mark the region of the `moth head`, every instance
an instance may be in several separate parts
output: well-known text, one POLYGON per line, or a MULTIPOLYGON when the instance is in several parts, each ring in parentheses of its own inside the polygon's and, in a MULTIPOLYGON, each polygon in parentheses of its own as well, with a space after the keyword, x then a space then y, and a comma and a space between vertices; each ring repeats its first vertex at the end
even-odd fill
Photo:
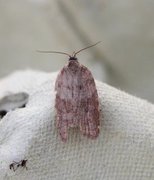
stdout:
POLYGON ((75 52, 74 51, 72 55, 71 55, 67 53, 58 51, 45 51, 37 50, 37 52, 44 53, 52 53, 63 54, 69 56, 69 61, 75 61, 73 60, 77 61, 78 60, 76 56, 76 55, 80 53, 80 52, 92 47, 97 45, 97 44, 101 42, 100 40, 99 42, 98 42, 94 44, 81 49, 75 52))
POLYGON ((74 53, 70 56, 69 57, 69 61, 71 61, 78 60, 76 56, 76 52, 72 52, 74 53))

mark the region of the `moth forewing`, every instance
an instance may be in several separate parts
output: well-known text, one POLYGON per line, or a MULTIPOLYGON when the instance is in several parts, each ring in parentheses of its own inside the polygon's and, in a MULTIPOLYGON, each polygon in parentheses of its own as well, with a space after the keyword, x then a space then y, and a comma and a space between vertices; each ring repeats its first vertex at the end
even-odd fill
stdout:
POLYGON ((80 64, 77 60, 70 60, 68 64, 61 71, 57 78, 56 83, 56 100, 55 104, 56 112, 56 123, 59 133, 63 142, 67 141, 68 137, 68 132, 69 128, 78 127, 79 127, 80 130, 82 134, 90 138, 96 138, 99 134, 99 107, 98 96, 94 80, 90 71, 85 66, 81 65, 80 64))

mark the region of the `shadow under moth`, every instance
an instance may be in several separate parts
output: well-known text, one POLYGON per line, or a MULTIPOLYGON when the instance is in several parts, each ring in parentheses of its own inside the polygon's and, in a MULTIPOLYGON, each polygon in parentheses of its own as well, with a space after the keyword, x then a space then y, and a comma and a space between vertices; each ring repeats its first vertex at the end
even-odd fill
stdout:
POLYGON ((75 52, 71 55, 63 52, 53 51, 38 51, 45 53, 55 53, 64 54, 69 56, 69 60, 67 64, 62 69, 58 75, 55 85, 56 97, 55 103, 56 115, 56 126, 63 142, 66 142, 68 138, 68 132, 69 128, 78 127, 81 133, 89 138, 94 139, 98 137, 99 133, 99 127, 100 123, 99 116, 100 118, 99 106, 98 95, 94 79, 91 73, 88 68, 80 64, 76 56, 78 53, 99 43, 99 42, 95 44, 87 47, 75 52))

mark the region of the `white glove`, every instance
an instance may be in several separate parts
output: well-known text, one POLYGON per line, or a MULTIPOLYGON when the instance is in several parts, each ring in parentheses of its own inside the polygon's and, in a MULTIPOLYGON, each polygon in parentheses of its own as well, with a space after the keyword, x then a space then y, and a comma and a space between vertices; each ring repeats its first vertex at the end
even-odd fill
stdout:
POLYGON ((0 121, 0 180, 6 179, 17 180, 154 180, 154 105, 138 98, 132 96, 100 82, 96 82, 99 96, 101 112, 101 123, 100 134, 98 138, 94 140, 89 139, 81 135, 79 131, 75 129, 69 130, 69 140, 65 143, 62 142, 58 134, 54 123, 55 119, 54 101, 55 99, 54 85, 57 73, 53 73, 49 74, 41 72, 26 71, 24 72, 18 72, 0 81, 0 98, 12 93, 19 93, 24 92, 29 94, 29 99, 25 108, 18 108, 7 113, 0 121), (28 169, 20 166, 15 172, 9 169, 9 165, 14 161, 18 162, 25 159, 28 160, 26 165, 28 169))

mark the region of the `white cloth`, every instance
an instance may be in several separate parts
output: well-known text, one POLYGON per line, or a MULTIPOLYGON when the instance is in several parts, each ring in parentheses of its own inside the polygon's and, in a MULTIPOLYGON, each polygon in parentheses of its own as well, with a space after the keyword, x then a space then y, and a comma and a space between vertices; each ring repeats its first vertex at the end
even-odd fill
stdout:
POLYGON ((55 79, 58 73, 53 73, 49 74, 41 72, 27 71, 22 72, 17 72, 10 76, 0 81, 0 98, 9 93, 26 92, 30 95, 28 105, 24 108, 15 110, 8 113, 0 122, 0 180, 4 179, 19 180, 154 180, 154 106, 146 101, 135 97, 100 82, 96 82, 99 95, 101 114, 101 122, 100 135, 95 141, 82 136, 77 130, 70 130, 67 144, 61 141, 54 124, 55 118, 54 102, 55 96, 54 87, 55 79), (20 168, 15 172, 9 170, 9 165, 14 161, 19 161, 23 159, 28 159, 27 166, 28 170, 20 168))

